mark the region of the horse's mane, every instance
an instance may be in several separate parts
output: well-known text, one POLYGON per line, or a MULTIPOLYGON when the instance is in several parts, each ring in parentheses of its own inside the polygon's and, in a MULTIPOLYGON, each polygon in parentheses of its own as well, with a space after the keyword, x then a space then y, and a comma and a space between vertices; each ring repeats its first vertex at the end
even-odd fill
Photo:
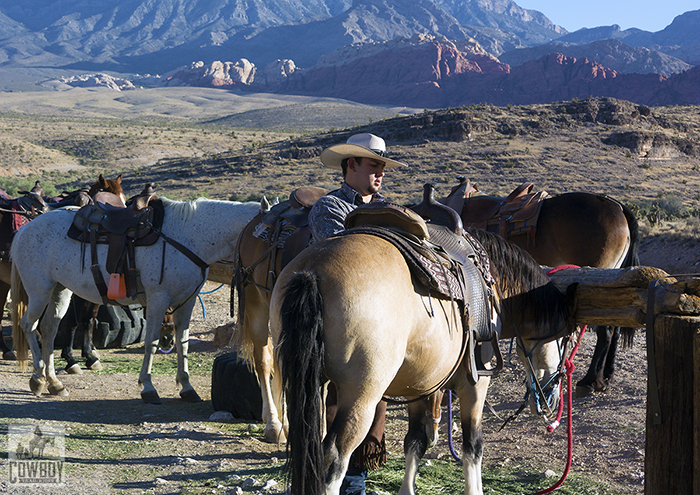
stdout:
MULTIPOLYGON (((212 199, 201 197, 191 201, 184 201, 172 200, 166 197, 161 197, 158 198, 162 200, 164 208, 167 213, 180 221, 183 225, 187 225, 194 217, 197 209, 205 205, 218 204, 243 204, 236 201, 228 201, 212 199)), ((249 202, 253 204, 259 205, 259 203, 253 202, 249 202)))
POLYGON ((194 217, 194 213, 196 212, 198 204, 203 201, 209 201, 204 198, 199 198, 193 201, 182 201, 174 200, 164 197, 159 197, 163 204, 164 209, 168 215, 171 215, 175 218, 179 219, 185 226, 194 217))
POLYGON ((521 317, 520 321, 528 320, 536 322, 538 327, 545 335, 557 329, 561 322, 570 318, 570 312, 566 298, 531 255, 517 246, 504 240, 500 236, 468 226, 465 230, 481 244, 489 255, 491 271, 504 297, 502 304, 514 319, 521 317))

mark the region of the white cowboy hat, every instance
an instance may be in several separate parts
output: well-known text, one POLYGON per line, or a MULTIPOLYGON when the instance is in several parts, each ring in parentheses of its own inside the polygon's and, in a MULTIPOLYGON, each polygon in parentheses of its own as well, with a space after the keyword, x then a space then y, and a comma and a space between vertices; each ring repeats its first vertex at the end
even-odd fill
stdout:
POLYGON ((323 164, 328 167, 338 170, 342 170, 341 163, 343 160, 351 157, 359 158, 364 157, 374 159, 383 162, 386 168, 405 166, 408 164, 402 162, 396 161, 386 157, 386 147, 383 139, 375 135, 368 133, 362 133, 351 136, 346 143, 332 146, 326 149, 322 152, 320 157, 323 164))

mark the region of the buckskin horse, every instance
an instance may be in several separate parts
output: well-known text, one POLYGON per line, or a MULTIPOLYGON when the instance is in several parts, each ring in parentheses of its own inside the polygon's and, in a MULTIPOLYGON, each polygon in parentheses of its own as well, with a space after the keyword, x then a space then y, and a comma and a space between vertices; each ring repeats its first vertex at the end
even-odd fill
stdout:
MULTIPOLYGON (((624 268, 638 265, 639 231, 638 223, 634 215, 626 206, 610 197, 583 192, 566 193, 556 196, 546 196, 539 202, 531 201, 531 197, 541 193, 530 194, 533 185, 527 183, 517 188, 506 198, 478 195, 478 189, 464 178, 460 177, 460 182, 443 201, 459 212, 465 226, 470 225, 495 231, 531 254, 540 264, 552 267, 568 264, 601 268, 624 268), (538 216, 519 212, 514 205, 522 198, 533 213, 539 212, 538 216), (508 224, 522 216, 520 224, 508 224)), ((613 379, 616 350, 621 335, 625 346, 631 344, 635 329, 604 326, 597 326, 597 340, 589 369, 584 377, 577 382, 577 393, 582 394, 606 390, 613 379)))
MULTIPOLYGON (((482 448, 481 419, 489 378, 483 375, 473 386, 466 359, 462 361, 463 347, 472 339, 471 326, 472 319, 489 321, 499 328, 501 319, 495 308, 473 306, 469 311, 470 331, 464 335, 459 306, 455 300, 437 294, 417 282, 404 257, 394 245, 383 238, 363 233, 353 233, 314 243, 291 261, 282 271, 272 292, 270 329, 276 346, 284 384, 289 422, 290 481, 292 495, 338 494, 352 452, 357 448, 370 428, 376 406, 384 396, 417 397, 430 395, 444 385, 456 391, 460 401, 464 443, 463 447, 465 494, 482 494, 481 470, 482 448), (338 411, 323 438, 323 384, 333 382, 337 390, 338 411)), ((481 242, 490 256, 491 270, 504 299, 493 291, 496 302, 513 315, 527 352, 535 347, 538 339, 553 340, 571 332, 574 327, 567 299, 548 279, 537 262, 521 250, 491 235, 481 242)), ((535 371, 544 373, 543 365, 533 358, 535 371)))
POLYGON ((236 270, 232 286, 238 295, 238 331, 235 335, 240 355, 251 364, 259 379, 262 398, 262 418, 265 422, 264 435, 266 442, 280 443, 285 441, 284 418, 273 397, 281 392, 280 374, 273 374, 274 358, 269 331, 269 312, 270 296, 277 276, 284 265, 308 244, 310 235, 306 219, 310 208, 318 198, 329 192, 323 188, 305 187, 296 190, 290 195, 290 199, 263 211, 251 220, 241 233, 236 250, 236 270))
MULTIPOLYGON (((92 201, 92 197, 99 191, 107 191, 124 197, 121 185, 121 174, 115 179, 105 179, 101 173, 98 179, 90 187, 69 192, 65 192, 55 198, 46 196, 38 180, 30 191, 18 191, 22 198, 11 199, 4 191, 0 190, 0 199, 2 203, 0 217, 0 307, 4 308, 10 288, 11 266, 9 259, 9 250, 15 231, 37 215, 47 211, 64 207, 82 206, 92 201)), ((0 338, 0 350, 5 360, 15 360, 14 352, 5 344, 4 339, 0 338)), ((84 345, 82 349, 84 354, 92 355, 92 341, 84 345)), ((97 368, 99 360, 96 356, 91 364, 97 368)), ((70 347, 64 347, 64 351, 72 352, 70 347)), ((73 335, 69 335, 71 345, 72 347, 73 335)))
MULTIPOLYGON (((187 354, 188 350, 189 322, 198 292, 206 280, 209 265, 232 255, 241 230, 260 209, 258 202, 242 203, 204 199, 188 202, 175 201, 162 198, 162 224, 160 228, 149 228, 148 235, 156 234, 156 242, 149 245, 137 246, 133 269, 137 271, 136 297, 122 296, 120 288, 110 303, 139 304, 147 307, 145 349, 139 382, 143 387, 141 398, 148 403, 160 403, 160 398, 151 380, 152 359, 158 347, 158 335, 167 310, 172 306, 178 358, 176 381, 181 386, 180 397, 186 401, 200 401, 199 397, 189 381, 187 354)), ((99 277, 111 279, 105 266, 109 245, 97 244, 94 251, 95 261, 89 270, 82 270, 87 249, 79 242, 66 235, 81 212, 56 210, 40 216, 18 231, 11 246, 12 276, 13 337, 15 341, 20 368, 26 368, 30 346, 34 365, 29 388, 38 396, 47 388, 52 395, 67 395, 67 391, 55 374, 53 359, 53 343, 58 324, 65 313, 72 293, 94 303, 102 303, 105 299, 95 280, 99 277), (35 330, 37 322, 40 318, 42 345, 40 350, 35 330)), ((120 209, 112 216, 113 209, 103 205, 101 211, 86 211, 89 218, 96 216, 108 232, 128 231, 120 221, 141 223, 141 214, 150 205, 136 204, 131 212, 120 209)))

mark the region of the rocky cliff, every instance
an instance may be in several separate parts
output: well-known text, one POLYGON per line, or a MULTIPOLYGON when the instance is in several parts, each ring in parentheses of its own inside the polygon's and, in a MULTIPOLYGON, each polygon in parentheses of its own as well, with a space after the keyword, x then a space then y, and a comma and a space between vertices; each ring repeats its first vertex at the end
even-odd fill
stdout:
MULTIPOLYGON (((142 78, 135 82, 141 85, 196 86, 235 88, 251 91, 339 98, 369 104, 382 104, 424 108, 452 107, 487 102, 499 105, 544 103, 587 98, 591 96, 612 97, 647 105, 665 105, 700 104, 700 66, 669 77, 658 74, 624 74, 587 58, 570 57, 560 53, 552 53, 515 67, 503 63, 487 52, 474 40, 452 41, 427 35, 416 35, 411 38, 379 43, 359 43, 345 47, 321 58, 318 64, 308 69, 298 69, 292 60, 282 59, 270 63, 261 70, 244 57, 235 62, 193 63, 158 78, 142 78)), ((74 85, 86 85, 95 79, 89 77, 74 81, 74 85)))

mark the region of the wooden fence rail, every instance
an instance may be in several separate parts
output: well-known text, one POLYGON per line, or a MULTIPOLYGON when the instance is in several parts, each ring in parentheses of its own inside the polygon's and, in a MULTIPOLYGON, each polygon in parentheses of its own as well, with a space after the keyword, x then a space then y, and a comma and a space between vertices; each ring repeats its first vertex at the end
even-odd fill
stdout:
POLYGON ((618 270, 584 268, 557 272, 551 277, 563 291, 572 284, 577 284, 577 298, 576 319, 578 323, 635 327, 646 326, 648 367, 645 469, 645 495, 700 495, 700 275, 672 276, 656 268, 638 267, 618 270))

